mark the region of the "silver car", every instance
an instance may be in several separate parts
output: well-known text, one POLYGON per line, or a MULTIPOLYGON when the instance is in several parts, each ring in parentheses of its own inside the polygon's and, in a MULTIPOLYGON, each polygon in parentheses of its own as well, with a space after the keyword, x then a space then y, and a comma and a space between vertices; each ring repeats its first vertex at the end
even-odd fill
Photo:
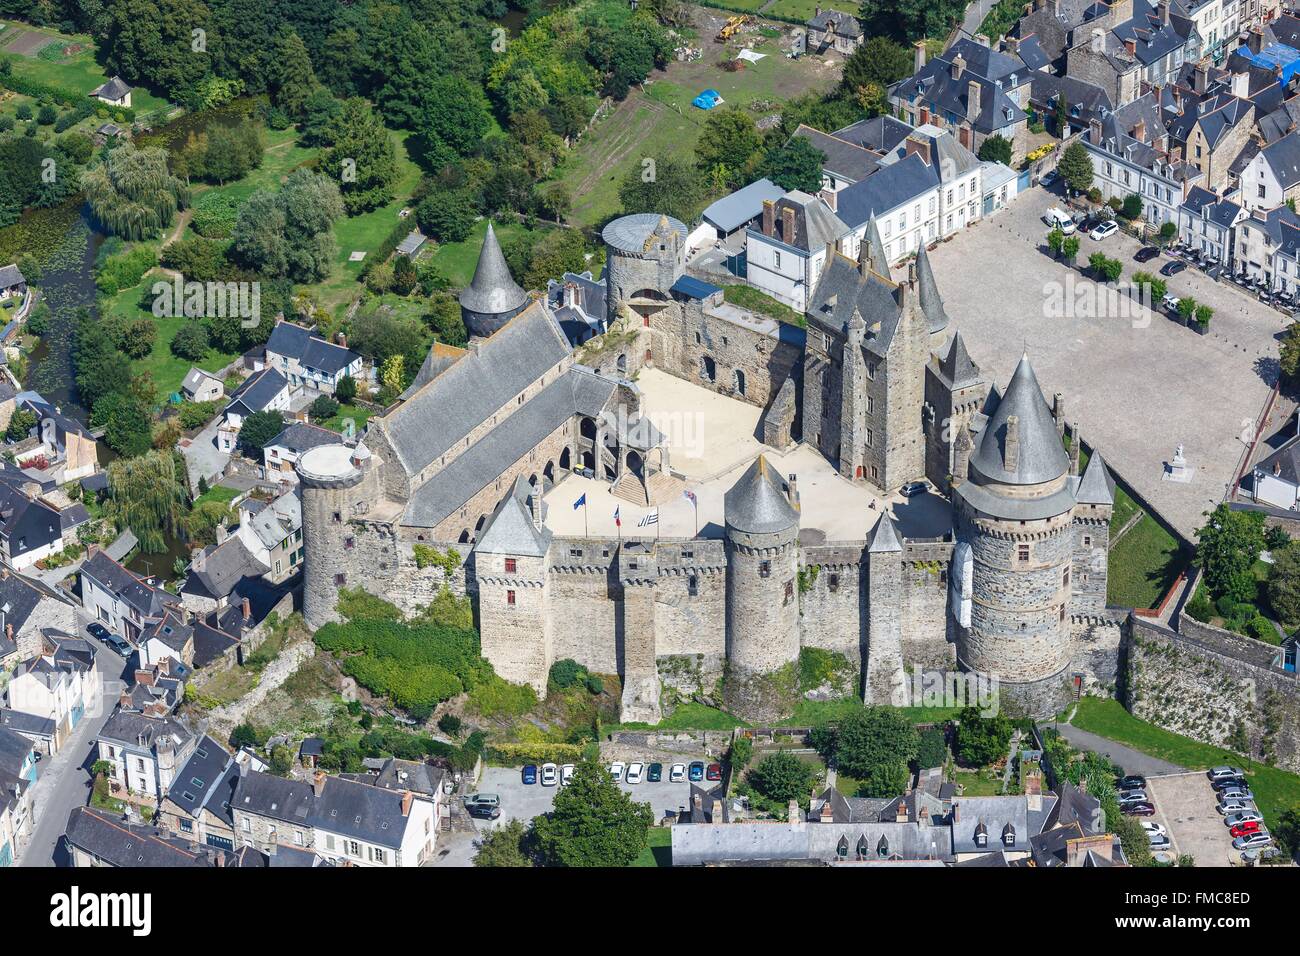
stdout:
POLYGON ((1256 807, 1251 803, 1247 801, 1234 799, 1219 803, 1217 808, 1218 812, 1226 816, 1233 814, 1250 811, 1255 811, 1256 807))
POLYGON ((1220 802, 1226 802, 1230 800, 1254 800, 1253 792, 1247 787, 1241 786, 1228 788, 1220 792, 1219 796, 1220 802))

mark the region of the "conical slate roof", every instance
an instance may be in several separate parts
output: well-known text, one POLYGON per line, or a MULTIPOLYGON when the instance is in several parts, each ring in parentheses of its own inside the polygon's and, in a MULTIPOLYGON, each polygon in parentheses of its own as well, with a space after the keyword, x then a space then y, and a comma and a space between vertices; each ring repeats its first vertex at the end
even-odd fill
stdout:
POLYGON ((872 268, 878 274, 889 279, 891 272, 887 256, 879 229, 874 214, 869 219, 862 242, 868 246, 872 268))
POLYGON ((726 494, 724 500, 725 520, 728 527, 744 533, 773 533, 789 529, 798 524, 798 514, 787 499, 784 489, 785 483, 769 464, 764 455, 760 455, 745 473, 726 494))
POLYGON ((940 362, 940 369, 954 390, 978 383, 982 380, 979 368, 970 357, 959 329, 954 335, 947 352, 940 362))
POLYGON ((1091 456, 1087 467, 1076 491, 1076 500, 1083 504, 1114 505, 1114 483, 1100 453, 1095 451, 1091 456))
POLYGON ((490 220, 471 284, 460 295, 459 302, 464 309, 484 315, 504 314, 521 308, 528 300, 527 294, 513 279, 490 220))
POLYGON ((1019 363, 1001 401, 980 434, 978 447, 971 461, 971 471, 990 481, 1013 485, 1028 485, 1039 484, 1059 478, 1068 471, 1069 461, 1050 410, 1026 353, 1019 363), (1013 416, 1018 419, 1019 449, 1015 468, 1009 472, 1005 467, 1005 443, 1008 419, 1013 416))
POLYGON ((931 334, 942 332, 950 322, 940 296, 925 246, 921 245, 916 262, 916 270, 920 305, 926 317, 928 327, 931 334))
POLYGON ((899 540, 894 523, 890 515, 886 512, 881 517, 871 534, 868 550, 869 553, 902 552, 902 546, 899 540))
POLYGON ((537 492, 530 488, 520 476, 511 491, 500 504, 481 534, 474 548, 475 552, 537 557, 546 556, 552 533, 544 528, 540 530, 535 526, 528 504, 529 495, 537 492))

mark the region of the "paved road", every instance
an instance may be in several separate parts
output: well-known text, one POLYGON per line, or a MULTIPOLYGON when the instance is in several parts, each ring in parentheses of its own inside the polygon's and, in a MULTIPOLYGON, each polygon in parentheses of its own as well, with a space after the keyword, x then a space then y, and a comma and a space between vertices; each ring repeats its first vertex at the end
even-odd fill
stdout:
POLYGON ((90 767, 94 761, 92 750, 96 738, 120 694, 125 661, 85 633, 83 620, 82 636, 88 638, 97 649, 96 663, 103 685, 101 700, 89 704, 80 724, 54 757, 45 757, 40 764, 40 774, 33 792, 36 822, 32 839, 18 856, 17 866, 45 866, 68 865, 65 851, 60 844, 69 814, 75 807, 85 805, 90 795, 90 767))
POLYGON ((1125 773, 1147 776, 1182 772, 1185 768, 1140 752, 1095 734, 1064 724, 1055 725, 1065 739, 1074 746, 1102 754, 1121 767, 1125 773))

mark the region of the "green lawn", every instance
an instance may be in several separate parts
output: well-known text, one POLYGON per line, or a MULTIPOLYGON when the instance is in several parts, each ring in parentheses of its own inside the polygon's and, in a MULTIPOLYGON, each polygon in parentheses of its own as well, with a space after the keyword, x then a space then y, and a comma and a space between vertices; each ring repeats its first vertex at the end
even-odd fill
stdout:
POLYGON ((647 846, 630 866, 637 867, 667 867, 672 865, 671 841, 671 828, 665 827, 651 827, 647 832, 647 846))
POLYGON ((213 485, 203 494, 194 500, 195 507, 200 504, 214 501, 229 504, 242 493, 237 489, 219 485, 213 485))
POLYGON ((1149 515, 1145 515, 1109 552, 1108 603, 1122 607, 1151 608, 1156 607, 1186 565, 1186 559, 1176 539, 1149 515))
POLYGON ((730 303, 758 314, 764 315, 795 326, 803 327, 807 324, 804 316, 783 303, 751 286, 735 284, 724 287, 724 299, 730 303))
POLYGON ((1151 755, 1191 769, 1203 769, 1222 764, 1236 765, 1246 770, 1260 810, 1270 826, 1275 826, 1283 811, 1300 806, 1300 776, 1260 764, 1224 749, 1201 743, 1142 721, 1129 714, 1117 700, 1084 696, 1071 723, 1075 726, 1151 755))
MULTIPOLYGON (((90 91, 103 84, 109 78, 95 60, 94 43, 91 37, 84 35, 68 36, 46 28, 39 28, 9 20, 0 20, 6 27, 0 34, 0 49, 4 49, 3 56, 11 61, 14 75, 59 88, 78 96, 88 95, 90 91), (81 43, 85 49, 66 60, 52 61, 40 57, 15 54, 6 50, 11 32, 16 35, 18 30, 47 36, 62 44, 81 43)), ((158 110, 172 109, 172 104, 136 86, 132 92, 132 108, 138 115, 158 110)))
POLYGON ((344 421, 350 418, 354 423, 355 433, 359 434, 364 429, 369 418, 373 413, 370 409, 353 405, 341 405, 338 414, 320 423, 321 426, 341 433, 344 429, 344 421))
MULTIPOLYGON (((780 722, 788 726, 815 726, 823 723, 840 720, 864 707, 863 701, 855 696, 827 701, 800 701, 792 715, 780 722)), ((954 718, 960 709, 956 707, 907 707, 895 709, 915 724, 942 722, 954 718)))
POLYGON ((818 7, 825 6, 820 0, 777 0, 772 6, 766 9, 763 13, 796 19, 802 22, 810 20, 815 14, 818 7))
POLYGON ((610 732, 620 729, 693 730, 726 730, 747 726, 742 720, 722 710, 693 702, 688 702, 678 706, 670 717, 653 726, 643 723, 632 723, 611 725, 607 728, 610 732))
POLYGON ((210 193, 228 196, 241 204, 259 189, 277 189, 285 177, 299 167, 315 165, 317 150, 301 147, 296 143, 297 133, 294 128, 284 130, 266 130, 266 147, 261 165, 242 179, 224 185, 194 184, 192 190, 194 198, 210 193))

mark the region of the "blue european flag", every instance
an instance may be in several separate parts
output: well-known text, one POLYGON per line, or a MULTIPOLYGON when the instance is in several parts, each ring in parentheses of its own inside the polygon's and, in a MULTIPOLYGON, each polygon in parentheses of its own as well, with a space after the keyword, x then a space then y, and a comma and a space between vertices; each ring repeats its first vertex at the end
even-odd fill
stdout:
POLYGON ((584 492, 574 503, 573 505, 574 511, 586 505, 586 496, 584 492))

